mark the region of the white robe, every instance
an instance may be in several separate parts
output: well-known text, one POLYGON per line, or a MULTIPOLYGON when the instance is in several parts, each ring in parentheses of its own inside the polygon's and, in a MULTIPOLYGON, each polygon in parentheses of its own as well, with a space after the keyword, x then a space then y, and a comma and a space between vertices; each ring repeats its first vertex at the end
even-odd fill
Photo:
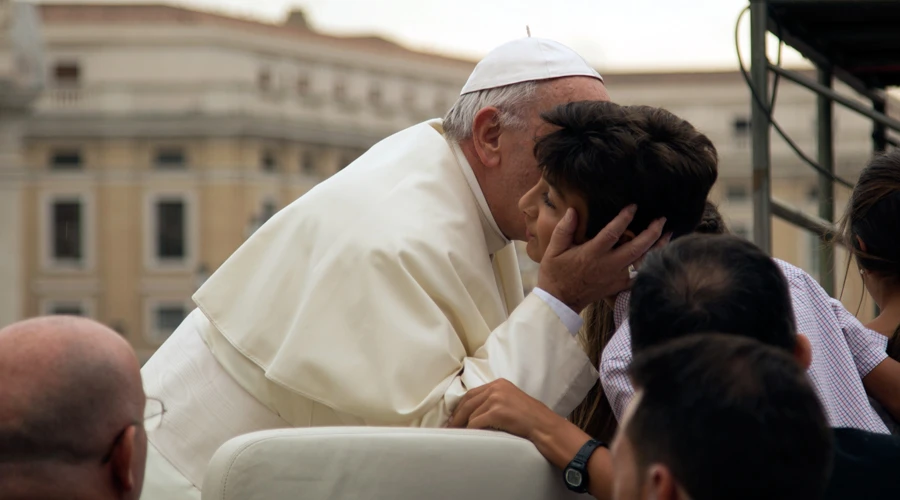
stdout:
POLYGON ((408 128, 378 143, 358 160, 275 215, 223 264, 193 297, 198 307, 142 370, 148 395, 161 398, 167 410, 160 427, 150 435, 152 449, 144 498, 171 498, 172 481, 185 481, 199 488, 210 456, 225 440, 240 434, 273 427, 353 425, 442 426, 466 390, 505 377, 561 415, 566 415, 582 400, 598 376, 576 339, 546 302, 533 294, 524 299, 514 247, 499 231, 470 168, 458 147, 444 140, 439 119, 408 128))

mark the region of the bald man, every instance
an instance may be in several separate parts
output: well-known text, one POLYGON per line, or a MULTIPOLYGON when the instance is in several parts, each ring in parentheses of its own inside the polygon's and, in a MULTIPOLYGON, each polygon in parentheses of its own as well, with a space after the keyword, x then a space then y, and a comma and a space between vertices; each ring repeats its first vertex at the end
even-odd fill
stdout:
POLYGON ((129 344, 117 333, 96 322, 81 318, 59 316, 26 320, 0 330, 0 478, 0 498, 5 500, 20 499, 137 499, 140 495, 146 456, 146 435, 143 424, 146 399, 143 391, 138 360, 129 344))

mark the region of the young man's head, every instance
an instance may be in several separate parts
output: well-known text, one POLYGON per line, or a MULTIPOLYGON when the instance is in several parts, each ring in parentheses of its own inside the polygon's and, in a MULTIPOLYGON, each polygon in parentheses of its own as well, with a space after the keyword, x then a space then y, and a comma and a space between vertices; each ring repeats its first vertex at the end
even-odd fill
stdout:
POLYGON ((610 102, 582 101, 560 106, 542 116, 552 130, 537 141, 533 152, 543 174, 541 180, 518 202, 526 222, 529 257, 538 262, 542 258, 554 228, 570 206, 577 211, 579 223, 575 241, 591 239, 626 206, 636 203, 638 210, 626 236, 639 233, 655 219, 667 217, 665 230, 677 237, 691 232, 700 221, 707 195, 717 177, 717 154, 712 142, 690 124, 665 110, 643 106, 620 106, 610 102))
POLYGON ((617 437, 611 449, 614 463, 613 497, 619 500, 657 499, 728 500, 808 500, 822 498, 830 472, 832 451, 831 432, 819 401, 804 372, 792 357, 780 350, 752 340, 730 335, 707 334, 689 336, 647 350, 636 358, 629 369, 636 393, 624 415, 617 437))
POLYGON ((796 354, 802 364, 809 364, 809 345, 805 338, 797 335, 788 283, 776 263, 752 243, 734 236, 691 235, 674 242, 663 249, 646 257, 632 289, 629 319, 632 347, 634 355, 649 347, 693 333, 715 332, 745 336, 796 354))

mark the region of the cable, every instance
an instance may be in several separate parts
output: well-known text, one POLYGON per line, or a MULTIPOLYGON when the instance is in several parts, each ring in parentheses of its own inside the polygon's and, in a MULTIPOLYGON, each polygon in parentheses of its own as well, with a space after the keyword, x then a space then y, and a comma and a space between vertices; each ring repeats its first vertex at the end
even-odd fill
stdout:
MULTIPOLYGON (((772 104, 767 107, 745 68, 740 48, 739 26, 742 20, 751 7, 747 6, 742 11, 738 17, 735 27, 734 41, 740 70, 750 90, 755 103, 763 109, 771 125, 792 150, 807 164, 819 173, 835 182, 852 189, 854 184, 821 167, 817 162, 805 154, 795 142, 791 139, 774 118, 773 112, 779 77, 777 73, 773 82, 775 86, 773 89, 772 104)), ((780 67, 782 42, 780 38, 778 62, 780 67)))

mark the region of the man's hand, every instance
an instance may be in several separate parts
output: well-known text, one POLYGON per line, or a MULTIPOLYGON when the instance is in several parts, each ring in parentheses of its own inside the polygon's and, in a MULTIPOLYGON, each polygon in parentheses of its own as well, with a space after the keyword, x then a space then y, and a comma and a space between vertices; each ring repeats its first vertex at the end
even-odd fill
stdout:
POLYGON ((573 248, 572 243, 577 224, 577 215, 571 207, 556 227, 541 262, 537 286, 555 297, 575 311, 580 312, 588 305, 614 295, 628 288, 631 281, 627 267, 640 261, 651 247, 664 245, 670 236, 660 239, 666 218, 656 220, 642 233, 618 248, 613 249, 632 220, 637 209, 635 205, 627 207, 592 239, 573 248))
MULTIPOLYGON (((575 425, 556 414, 542 403, 526 394, 507 380, 499 379, 482 386, 469 390, 460 402, 449 423, 450 427, 501 430, 530 440, 545 458, 561 470, 565 468, 590 437, 575 425)), ((589 493, 599 500, 609 500, 612 495, 612 461, 608 449, 602 448, 595 451, 588 463, 589 493)))
POLYGON ((537 433, 547 433, 554 428, 567 422, 542 403, 531 397, 507 380, 499 379, 482 386, 469 390, 462 399, 450 419, 449 427, 501 430, 533 441, 537 433))

